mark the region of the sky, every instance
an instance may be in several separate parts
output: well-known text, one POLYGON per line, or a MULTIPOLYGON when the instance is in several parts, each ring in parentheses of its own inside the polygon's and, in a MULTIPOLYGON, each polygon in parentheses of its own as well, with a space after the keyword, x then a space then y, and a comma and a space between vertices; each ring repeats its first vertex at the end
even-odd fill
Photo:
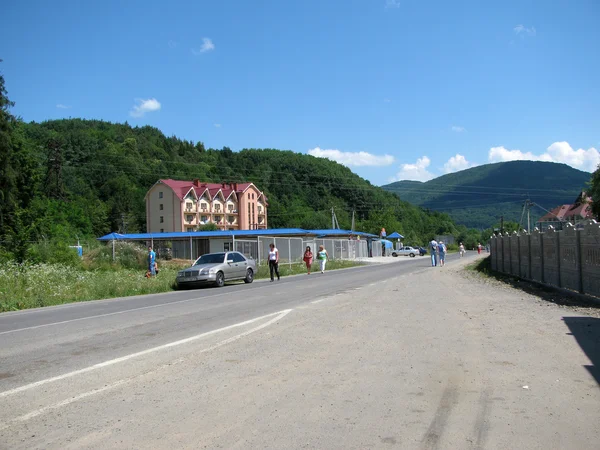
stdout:
POLYGON ((523 159, 561 162, 591 173, 600 162, 600 56, 600 3, 596 0, 505 0, 501 2, 432 0, 425 2, 416 0, 190 1, 22 1, 4 4, 0 32, 0 71, 4 76, 9 96, 16 104, 12 112, 27 122, 76 117, 154 126, 166 133, 214 148, 278 148, 337 160, 376 185, 407 179, 423 181, 484 163, 523 159))

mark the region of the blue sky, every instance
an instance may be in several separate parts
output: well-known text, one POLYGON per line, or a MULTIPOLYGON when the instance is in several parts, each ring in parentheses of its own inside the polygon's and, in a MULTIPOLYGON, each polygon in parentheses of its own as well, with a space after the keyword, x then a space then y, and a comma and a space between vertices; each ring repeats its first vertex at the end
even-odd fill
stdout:
POLYGON ((399 179, 426 179, 476 164, 513 159, 537 159, 563 162, 590 172, 600 161, 600 91, 598 87, 600 35, 600 2, 595 0, 515 1, 490 2, 474 1, 361 0, 245 1, 30 1, 24 0, 4 5, 0 41, 0 70, 4 74, 10 98, 17 103, 13 111, 27 121, 79 117, 156 126, 168 135, 204 142, 207 147, 287 149, 336 159, 378 186, 399 179))

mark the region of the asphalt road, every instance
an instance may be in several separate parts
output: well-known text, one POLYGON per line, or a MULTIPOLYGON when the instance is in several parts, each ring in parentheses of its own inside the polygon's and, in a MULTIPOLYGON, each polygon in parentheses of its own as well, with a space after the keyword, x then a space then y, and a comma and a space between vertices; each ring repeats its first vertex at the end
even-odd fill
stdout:
POLYGON ((428 448, 597 448, 600 391, 580 342, 594 342, 587 333, 599 326, 587 318, 564 317, 564 311, 540 306, 527 296, 462 279, 457 269, 475 255, 463 261, 452 255, 445 269, 431 268, 428 258, 400 259, 395 263, 285 278, 278 282, 259 282, 149 296, 84 303, 0 315, 0 448, 428 448))
MULTIPOLYGON (((430 257, 400 257, 394 259, 394 263, 364 266, 356 268, 288 277, 272 283, 266 280, 258 280, 249 285, 242 282, 231 283, 220 289, 210 287, 160 294, 70 304, 11 313, 0 314, 0 358, 2 365, 0 372, 0 392, 116 358, 276 312, 297 307, 302 304, 402 274, 430 268, 430 257)), ((458 259, 458 255, 449 255, 448 262, 458 259)))

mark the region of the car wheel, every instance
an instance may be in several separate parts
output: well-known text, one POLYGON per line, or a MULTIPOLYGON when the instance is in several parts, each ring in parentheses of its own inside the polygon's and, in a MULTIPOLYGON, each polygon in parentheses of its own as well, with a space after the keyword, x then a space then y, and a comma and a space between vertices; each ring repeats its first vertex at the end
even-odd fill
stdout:
POLYGON ((252 269, 248 269, 245 277, 244 280, 245 283, 252 283, 254 278, 254 274, 252 269))
POLYGON ((223 272, 218 272, 216 275, 216 279, 215 284, 217 287, 223 287, 225 281, 223 272))
POLYGON ((399 255, 395 252, 393 252, 392 255, 393 257, 397 257, 399 255))
POLYGON ((410 253, 410 257, 415 257, 415 254, 414 253, 410 253))

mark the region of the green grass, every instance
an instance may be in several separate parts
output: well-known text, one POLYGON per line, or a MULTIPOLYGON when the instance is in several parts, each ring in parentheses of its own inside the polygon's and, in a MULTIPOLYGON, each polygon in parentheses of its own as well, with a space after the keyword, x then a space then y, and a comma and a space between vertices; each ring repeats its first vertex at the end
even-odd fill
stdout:
MULTIPOLYGON (((62 264, 52 264, 46 263, 30 264, 5 263, 0 266, 0 312, 11 311, 75 302, 167 292, 174 290, 177 271, 190 263, 183 262, 159 261, 159 274, 154 278, 145 278, 145 268, 135 267, 135 257, 127 257, 124 268, 119 262, 114 263, 103 253, 92 260, 86 260, 80 268, 62 264)), ((282 277, 306 273, 305 265, 296 263, 291 266, 280 264, 280 273, 282 277)), ((359 262, 349 261, 328 261, 326 270, 333 270, 358 266, 359 262)), ((269 271, 267 265, 260 265, 255 278, 269 278, 269 271)), ((313 270, 317 270, 318 265, 315 263, 313 270)))

